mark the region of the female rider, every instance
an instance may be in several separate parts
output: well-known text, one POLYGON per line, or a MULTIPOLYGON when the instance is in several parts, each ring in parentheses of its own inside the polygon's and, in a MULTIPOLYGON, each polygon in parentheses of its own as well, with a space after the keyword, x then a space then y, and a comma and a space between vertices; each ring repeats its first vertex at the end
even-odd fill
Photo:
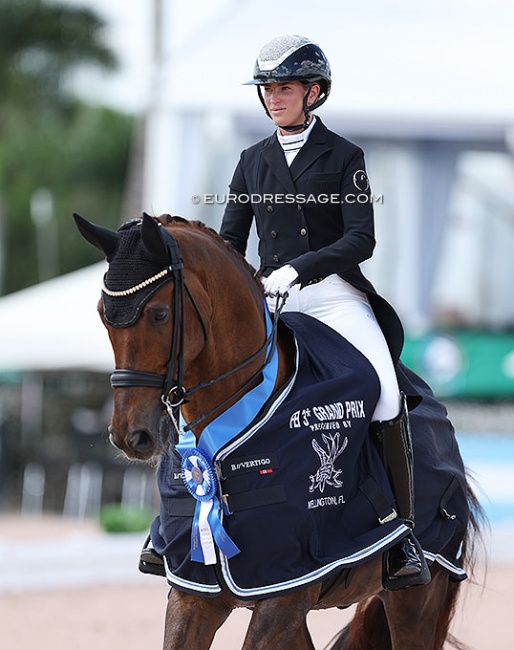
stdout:
MULTIPOLYGON (((380 381, 381 392, 371 426, 381 441, 382 454, 396 499, 399 516, 414 525, 412 455, 408 414, 405 401, 399 389, 395 368, 403 343, 403 328, 395 311, 375 290, 358 265, 371 256, 375 245, 373 209, 363 150, 329 130, 313 112, 327 100, 331 87, 331 74, 328 62, 320 47, 307 38, 291 35, 273 39, 262 48, 255 65, 253 80, 247 83, 256 85, 260 101, 277 128, 272 136, 243 151, 230 184, 231 201, 227 205, 220 230, 220 235, 244 256, 254 217, 259 239, 260 272, 271 309, 276 295, 287 296, 284 310, 299 311, 315 317, 341 334, 366 356, 376 370, 380 381)), ((384 561, 384 586, 388 589, 398 589, 430 581, 426 563, 413 537, 409 535, 387 552, 384 561)))

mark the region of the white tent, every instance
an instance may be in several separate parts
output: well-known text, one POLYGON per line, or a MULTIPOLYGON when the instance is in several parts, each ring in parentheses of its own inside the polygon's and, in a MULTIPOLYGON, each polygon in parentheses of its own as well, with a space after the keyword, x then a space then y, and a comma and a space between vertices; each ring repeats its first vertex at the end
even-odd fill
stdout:
POLYGON ((96 311, 96 305, 100 297, 102 277, 106 270, 106 263, 102 262, 0 298, 0 371, 55 370, 77 369, 97 371, 110 371, 114 366, 113 355, 106 331, 96 311))

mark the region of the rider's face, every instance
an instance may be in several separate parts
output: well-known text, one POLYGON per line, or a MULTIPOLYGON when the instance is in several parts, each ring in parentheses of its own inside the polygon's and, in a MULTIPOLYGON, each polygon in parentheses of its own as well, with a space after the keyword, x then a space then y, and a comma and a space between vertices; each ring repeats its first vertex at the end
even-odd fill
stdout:
POLYGON ((307 86, 298 81, 291 82, 271 83, 263 86, 263 97, 267 108, 273 120, 278 127, 282 127, 303 124, 304 120, 303 103, 304 97, 308 91, 308 98, 307 102, 309 106, 315 101, 319 94, 321 88, 315 83, 309 91, 307 86))

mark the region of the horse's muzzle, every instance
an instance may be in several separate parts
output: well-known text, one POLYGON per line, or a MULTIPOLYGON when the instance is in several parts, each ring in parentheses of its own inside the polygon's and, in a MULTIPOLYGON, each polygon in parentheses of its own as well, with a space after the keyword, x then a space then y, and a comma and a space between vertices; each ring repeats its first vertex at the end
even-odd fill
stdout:
POLYGON ((123 451, 128 458, 145 461, 149 460, 158 453, 158 447, 157 442, 150 432, 144 429, 137 430, 129 433, 120 440, 118 436, 110 429, 110 440, 113 445, 123 451))

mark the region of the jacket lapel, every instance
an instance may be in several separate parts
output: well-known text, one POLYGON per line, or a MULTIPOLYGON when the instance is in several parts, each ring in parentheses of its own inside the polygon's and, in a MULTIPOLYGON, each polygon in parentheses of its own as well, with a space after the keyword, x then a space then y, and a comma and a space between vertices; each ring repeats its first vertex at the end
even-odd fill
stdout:
POLYGON ((286 193, 292 194, 296 194, 296 190, 291 173, 280 144, 276 135, 271 137, 263 147, 263 156, 273 174, 286 191, 286 193))
POLYGON ((316 123, 313 128, 307 141, 301 149, 293 161, 289 170, 294 182, 321 156, 332 149, 326 142, 326 138, 327 130, 319 118, 316 118, 316 123))

